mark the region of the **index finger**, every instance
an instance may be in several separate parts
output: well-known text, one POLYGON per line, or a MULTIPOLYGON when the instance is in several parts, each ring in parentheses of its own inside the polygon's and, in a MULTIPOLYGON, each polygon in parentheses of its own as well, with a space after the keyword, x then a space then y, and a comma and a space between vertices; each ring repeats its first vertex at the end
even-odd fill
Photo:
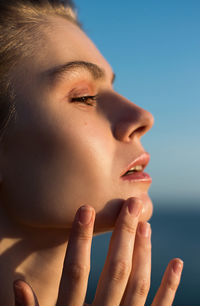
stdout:
POLYGON ((90 261, 91 245, 93 233, 93 229, 95 216, 95 210, 90 206, 86 205, 81 207, 77 212, 73 224, 68 245, 65 257, 62 275, 59 290, 58 298, 56 306, 71 305, 83 305, 86 293, 89 274, 90 268, 90 261))

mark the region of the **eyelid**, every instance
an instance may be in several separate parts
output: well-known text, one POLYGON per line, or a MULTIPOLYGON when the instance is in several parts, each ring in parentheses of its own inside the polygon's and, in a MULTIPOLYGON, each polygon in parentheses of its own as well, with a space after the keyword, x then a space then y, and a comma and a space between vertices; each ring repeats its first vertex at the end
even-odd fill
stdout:
POLYGON ((80 100, 85 98, 95 100, 97 99, 98 95, 82 95, 84 96, 80 96, 72 97, 71 100, 74 101, 80 99, 80 100))
POLYGON ((98 96, 99 95, 82 95, 84 96, 80 96, 74 97, 70 99, 71 101, 71 103, 82 103, 87 105, 94 106, 96 103, 98 96), (88 102, 89 101, 91 102, 88 102))
POLYGON ((94 91, 93 85, 92 87, 91 84, 86 83, 85 81, 80 81, 82 82, 75 83, 71 89, 68 93, 68 95, 70 98, 74 97, 90 95, 93 95, 94 91))

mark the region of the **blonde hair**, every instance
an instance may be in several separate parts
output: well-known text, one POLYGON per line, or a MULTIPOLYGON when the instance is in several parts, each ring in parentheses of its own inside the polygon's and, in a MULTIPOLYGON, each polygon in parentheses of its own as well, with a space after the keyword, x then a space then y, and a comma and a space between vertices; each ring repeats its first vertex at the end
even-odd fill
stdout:
POLYGON ((39 28, 44 27, 48 27, 49 21, 49 17, 54 16, 60 16, 80 26, 74 8, 74 6, 71 0, 4 0, 0 0, 0 142, 3 142, 5 133, 8 129, 8 127, 15 117, 16 113, 15 108, 15 92, 11 76, 11 72, 13 71, 20 59, 31 56, 31 54, 38 49, 36 49, 41 40, 41 32, 39 28))

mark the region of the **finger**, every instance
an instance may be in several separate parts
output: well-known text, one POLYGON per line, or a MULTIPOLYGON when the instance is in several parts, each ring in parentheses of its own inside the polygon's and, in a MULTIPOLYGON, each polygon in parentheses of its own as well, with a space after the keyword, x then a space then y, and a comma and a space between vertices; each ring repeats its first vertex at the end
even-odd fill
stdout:
POLYGON ((82 206, 78 211, 75 217, 72 228, 68 245, 64 262, 63 270, 60 284, 58 298, 57 302, 57 306, 83 305, 86 293, 87 287, 88 278, 90 269, 90 261, 91 245, 93 233, 93 229, 95 216, 95 212, 93 208, 89 206, 82 206))
POLYGON ((33 291, 31 287, 25 282, 21 280, 16 280, 13 284, 14 293, 15 299, 15 306, 39 306, 36 296, 33 291))
POLYGON ((151 228, 149 223, 145 222, 140 222, 137 229, 136 240, 134 249, 133 260, 132 270, 129 278, 125 293, 124 294, 122 302, 120 305, 127 306, 137 306, 144 305, 149 291, 150 286, 151 266, 151 228))
POLYGON ((180 280, 183 267, 183 261, 178 258, 175 258, 169 263, 167 268, 165 272, 159 289, 153 301, 152 306, 168 306, 172 305, 180 280))
POLYGON ((122 208, 116 223, 115 228, 112 235, 107 258, 98 284, 97 291, 93 304, 94 306, 102 305, 102 298, 103 300, 103 305, 108 306, 119 305, 125 289, 131 271, 132 263, 132 259, 134 244, 135 236, 142 204, 140 200, 135 198, 129 198, 124 204, 122 208))

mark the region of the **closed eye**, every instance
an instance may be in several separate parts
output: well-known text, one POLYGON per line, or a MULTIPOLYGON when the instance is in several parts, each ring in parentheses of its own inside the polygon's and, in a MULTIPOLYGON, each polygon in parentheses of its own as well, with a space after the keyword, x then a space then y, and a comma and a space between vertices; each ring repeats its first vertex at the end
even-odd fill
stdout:
POLYGON ((78 103, 84 103, 84 104, 92 106, 96 104, 97 98, 99 96, 95 95, 93 96, 87 96, 75 97, 71 98, 71 102, 75 103, 78 102, 76 103, 80 102, 78 103))

